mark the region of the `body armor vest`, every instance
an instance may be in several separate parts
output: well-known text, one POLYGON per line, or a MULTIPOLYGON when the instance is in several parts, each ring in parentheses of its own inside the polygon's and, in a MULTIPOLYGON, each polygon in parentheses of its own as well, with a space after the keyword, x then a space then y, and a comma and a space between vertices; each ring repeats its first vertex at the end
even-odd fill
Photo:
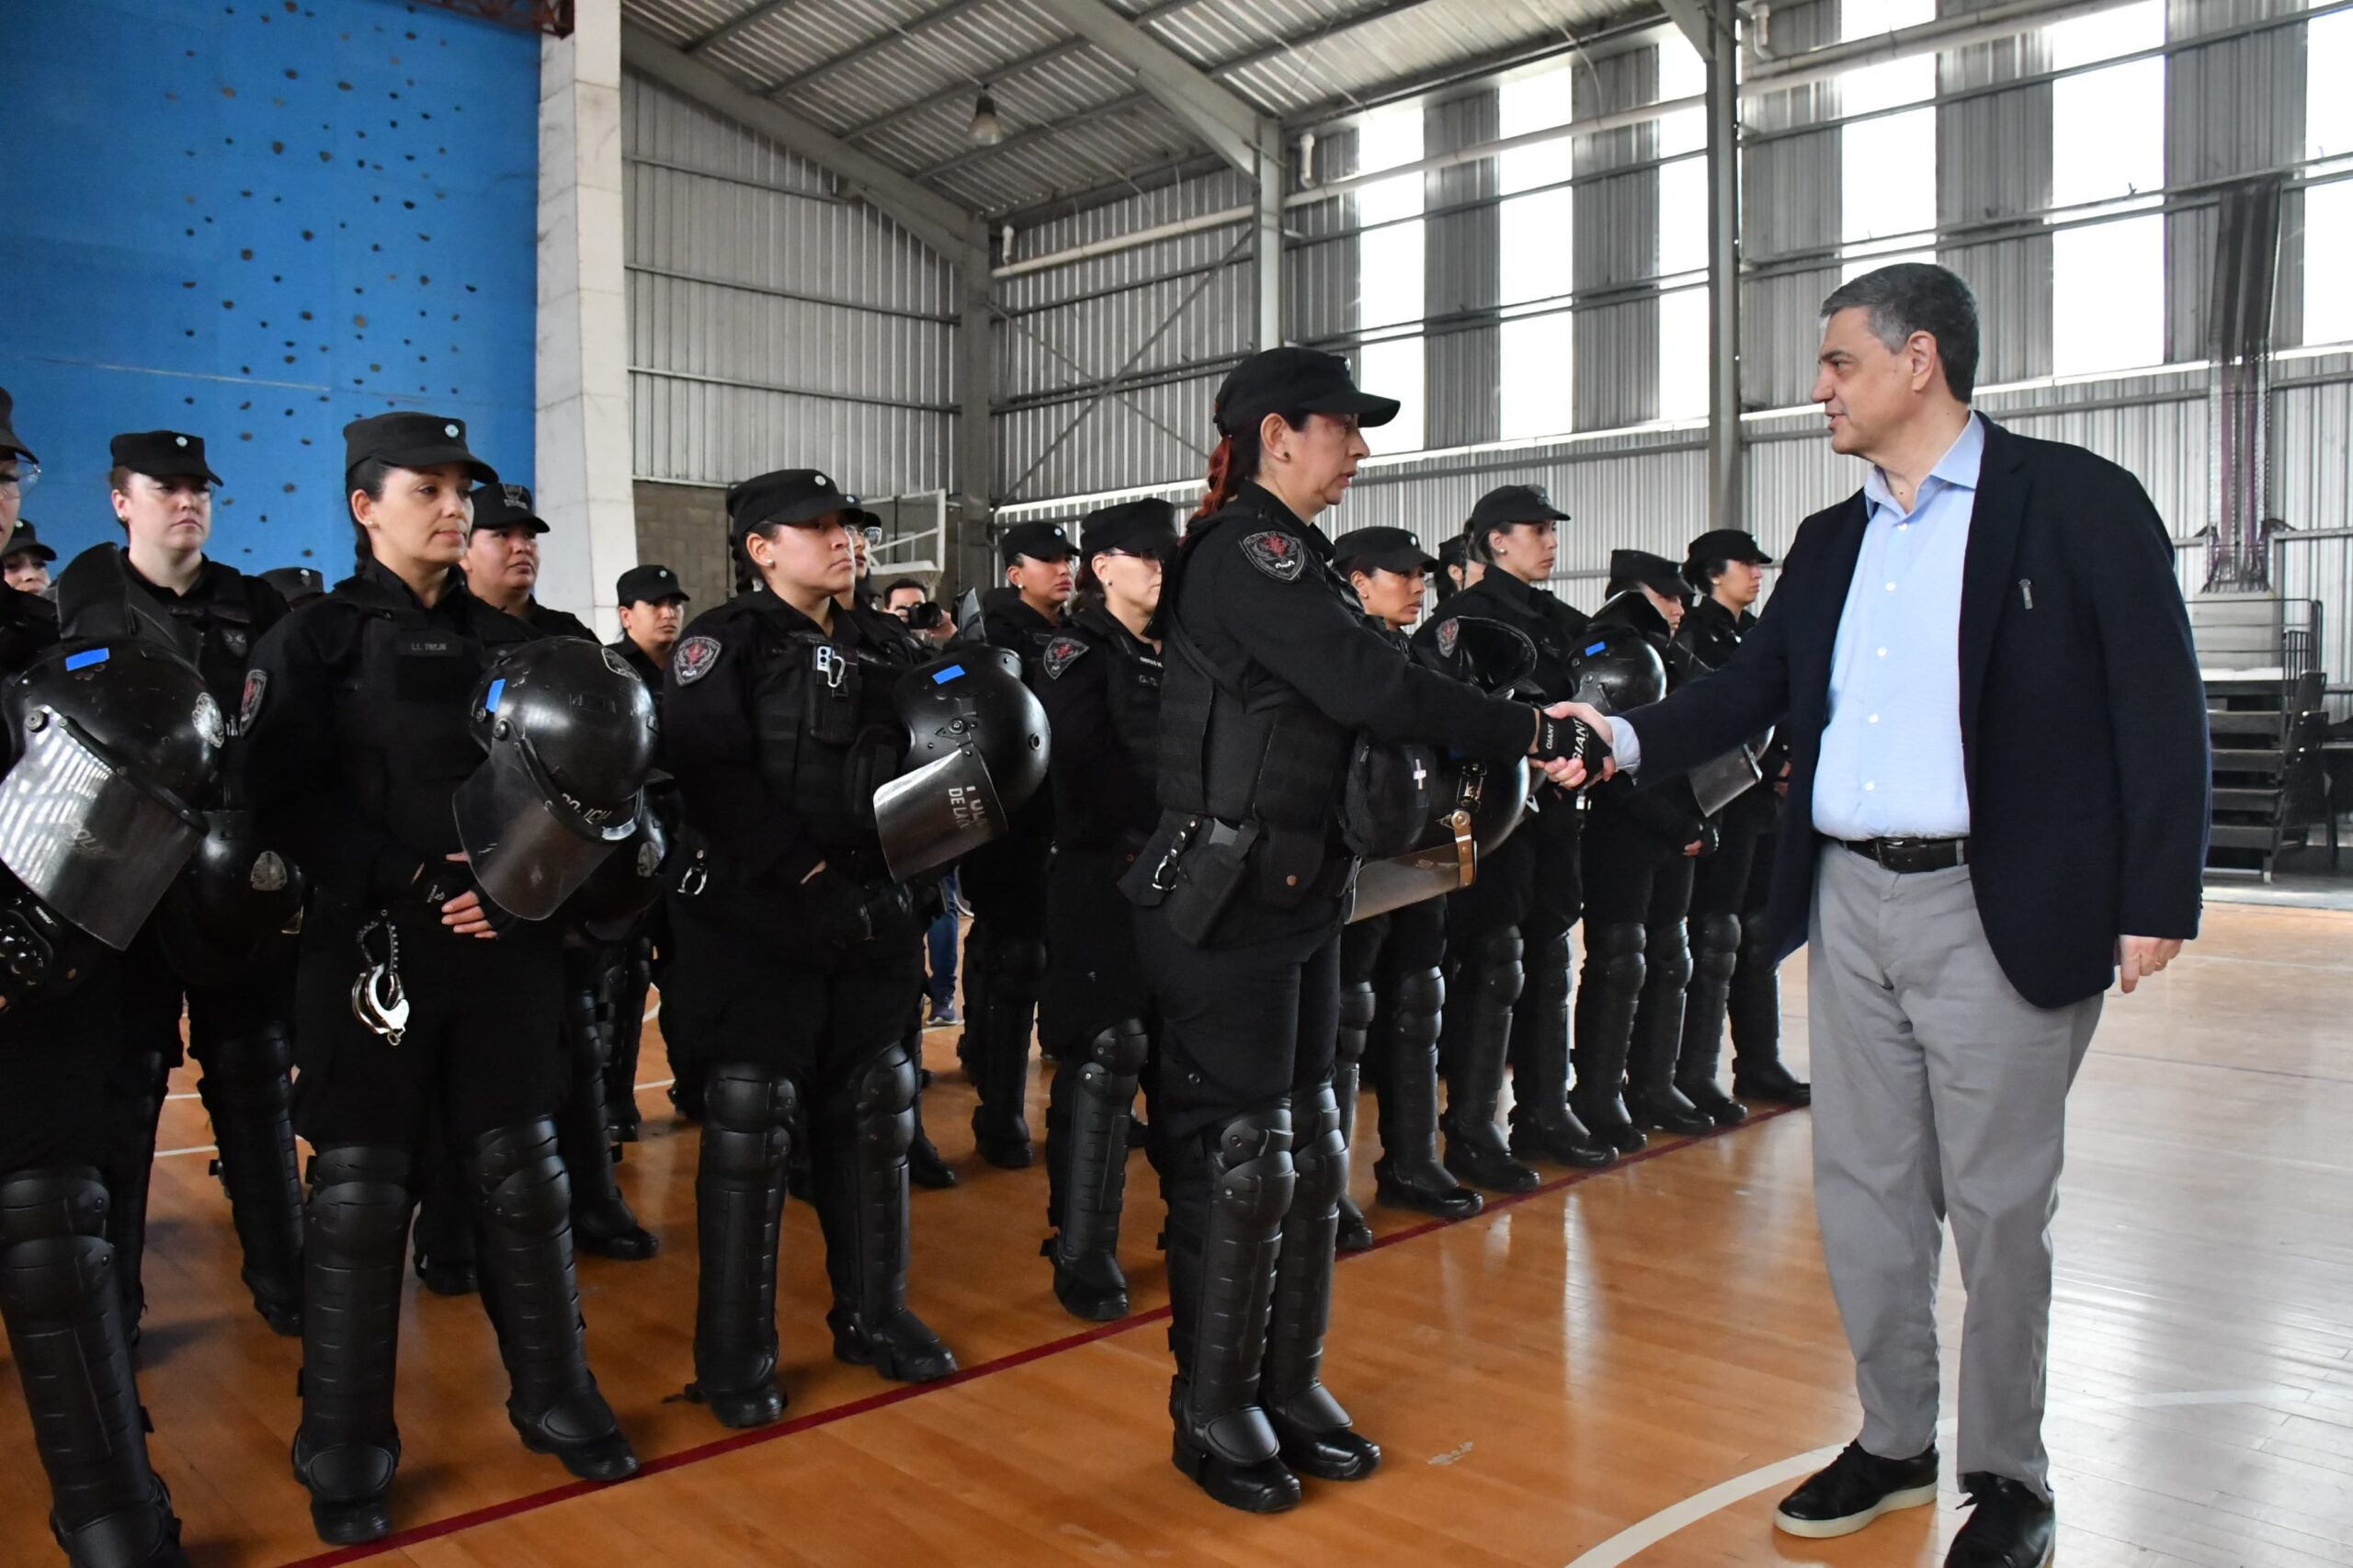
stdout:
POLYGON ((449 592, 459 597, 459 620, 421 609, 403 593, 363 576, 337 586, 332 597, 358 607, 363 617, 358 658, 336 696, 334 716, 347 790, 358 809, 404 846, 435 858, 460 848, 451 805, 455 790, 481 764, 483 751, 469 732, 469 706, 483 674, 501 648, 537 636, 526 623, 487 608, 454 585, 449 592))
POLYGON ((874 633, 855 611, 836 611, 834 638, 769 612, 776 601, 756 595, 739 597, 759 626, 752 689, 752 722, 761 774, 779 801, 787 803, 816 843, 831 850, 879 852, 871 802, 875 789, 896 775, 905 738, 890 700, 896 679, 911 664, 900 643, 874 633))
MULTIPOLYGON (((1297 690, 1255 665, 1237 673, 1216 671, 1188 634, 1181 601, 1174 613, 1163 612, 1169 630, 1159 751, 1158 798, 1165 808, 1233 823, 1255 822, 1300 835, 1336 836, 1337 807, 1353 741, 1351 733, 1318 710, 1297 690)), ((1321 560, 1309 553, 1313 579, 1354 608, 1354 597, 1321 560)), ((1164 599, 1179 591, 1185 556, 1180 554, 1164 585, 1164 599)), ((1213 517, 1196 529, 1232 526, 1213 517)), ((1204 539, 1190 545, 1185 553, 1209 546, 1204 539)))
MULTIPOLYGON (((1072 632, 1109 656, 1107 694, 1113 731, 1118 738, 1125 766, 1139 778, 1151 779, 1157 763, 1160 716, 1165 672, 1161 657, 1120 625, 1107 610, 1089 609, 1073 622, 1072 632)), ((1134 824, 1147 831, 1152 824, 1134 824)))

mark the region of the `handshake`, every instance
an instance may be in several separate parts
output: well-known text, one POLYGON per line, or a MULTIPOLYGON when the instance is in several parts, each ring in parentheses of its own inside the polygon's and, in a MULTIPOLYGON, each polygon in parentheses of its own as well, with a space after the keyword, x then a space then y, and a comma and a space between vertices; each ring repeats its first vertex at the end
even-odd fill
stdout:
POLYGON ((1586 703, 1562 702, 1539 710, 1536 719, 1536 734, 1528 753, 1552 782, 1573 790, 1614 776, 1615 768, 1608 739, 1608 728, 1601 712, 1586 703))

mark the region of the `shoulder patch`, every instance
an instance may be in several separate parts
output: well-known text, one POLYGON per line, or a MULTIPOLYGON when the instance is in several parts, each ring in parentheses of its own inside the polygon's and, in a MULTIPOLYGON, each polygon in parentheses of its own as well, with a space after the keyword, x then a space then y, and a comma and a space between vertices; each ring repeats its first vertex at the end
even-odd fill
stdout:
POLYGON ((686 638, 679 643, 672 656, 671 670, 679 685, 688 685, 697 682, 715 667, 722 651, 722 644, 707 634, 686 638))
POLYGON ((1455 653, 1460 635, 1460 621, 1450 618, 1438 626, 1436 635, 1437 647, 1442 657, 1451 658, 1455 653))
POLYGON ((268 674, 265 669, 256 668, 247 672, 242 690, 238 718, 238 727, 241 733, 248 732, 260 710, 268 682, 268 674))
POLYGON ((1049 642, 1043 653, 1043 668, 1050 678, 1058 678, 1074 662, 1088 651, 1088 644, 1077 636, 1057 635, 1049 642))
POLYGON ((1245 556, 1256 568, 1278 581, 1288 583, 1298 579, 1306 565, 1306 554, 1300 541, 1286 534, 1269 530, 1249 535, 1241 542, 1245 556))

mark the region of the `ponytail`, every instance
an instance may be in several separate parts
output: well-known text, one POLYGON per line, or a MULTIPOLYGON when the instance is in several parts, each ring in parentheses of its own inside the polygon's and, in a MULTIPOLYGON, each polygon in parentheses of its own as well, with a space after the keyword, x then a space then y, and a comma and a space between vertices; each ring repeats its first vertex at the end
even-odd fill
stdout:
POLYGON ((1233 475, 1235 437, 1228 434, 1222 437, 1210 456, 1204 497, 1191 518, 1198 520, 1214 513, 1233 499, 1241 482, 1233 475))

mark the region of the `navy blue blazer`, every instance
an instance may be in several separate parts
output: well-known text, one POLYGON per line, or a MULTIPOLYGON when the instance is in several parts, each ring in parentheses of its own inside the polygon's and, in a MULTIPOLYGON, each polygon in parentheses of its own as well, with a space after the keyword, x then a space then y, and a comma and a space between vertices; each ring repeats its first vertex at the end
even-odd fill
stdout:
MULTIPOLYGON (((2103 992, 2112 981, 2118 936, 2190 938, 2198 933, 2210 813, 2211 770, 2205 702, 2166 528, 2138 482, 2126 471, 2080 448, 2019 437, 1989 421, 1964 567, 1960 631, 1961 724, 1971 812, 1973 890, 1989 942, 2009 982, 2034 1006, 2052 1008, 2103 992)), ((1685 770, 1774 722, 1790 744, 1791 769, 1772 873, 1771 924, 1783 958, 1806 940, 1818 845, 1811 812, 1836 638, 1869 515, 1861 491, 1802 523, 1763 615, 1722 669, 1631 715, 1646 777, 1685 770)))

